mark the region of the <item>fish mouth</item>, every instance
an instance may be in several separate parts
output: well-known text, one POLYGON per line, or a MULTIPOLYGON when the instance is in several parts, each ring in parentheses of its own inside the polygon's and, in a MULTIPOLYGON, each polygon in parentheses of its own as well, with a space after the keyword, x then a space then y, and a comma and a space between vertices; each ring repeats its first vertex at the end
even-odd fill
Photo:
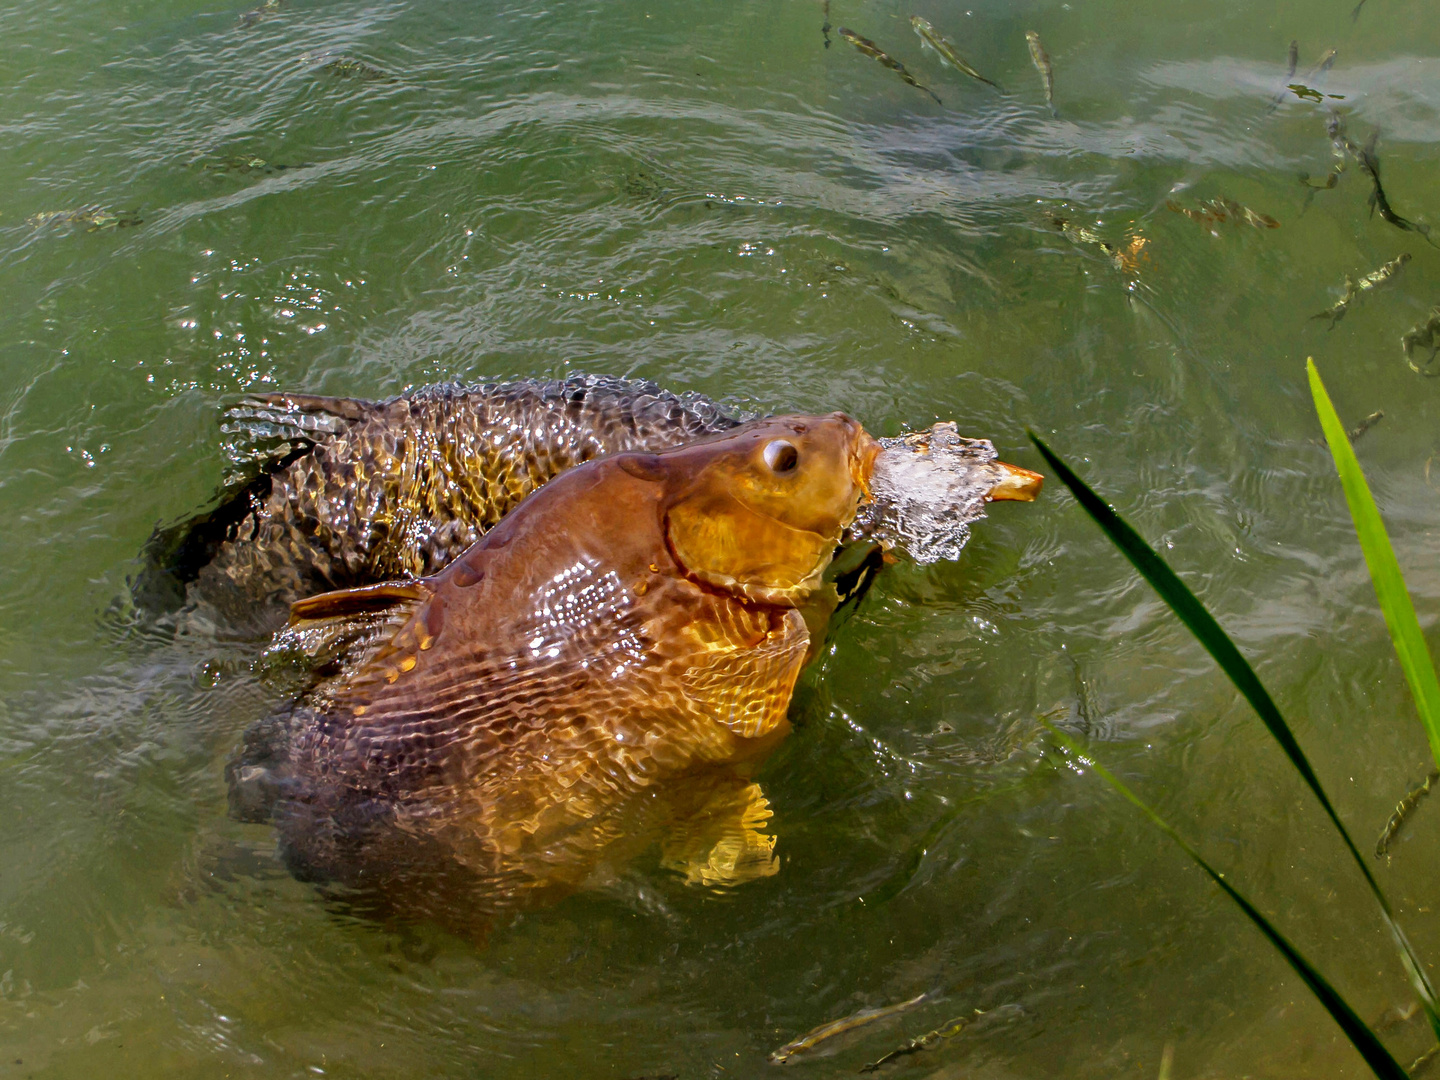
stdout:
POLYGON ((986 501, 1014 501, 1029 502, 1034 501, 1041 491, 1044 481, 1043 475, 996 459, 992 464, 1002 472, 1001 478, 989 491, 985 496, 986 501))

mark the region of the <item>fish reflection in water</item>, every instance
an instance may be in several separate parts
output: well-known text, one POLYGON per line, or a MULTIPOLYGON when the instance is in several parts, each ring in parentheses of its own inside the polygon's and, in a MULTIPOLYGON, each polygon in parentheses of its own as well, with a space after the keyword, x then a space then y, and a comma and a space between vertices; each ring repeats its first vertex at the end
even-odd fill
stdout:
POLYGON ((1324 311, 1311 316, 1311 320, 1329 318, 1331 323, 1327 329, 1333 329, 1344 317, 1352 303, 1362 295, 1373 291, 1392 282, 1411 258, 1410 254, 1403 253, 1357 281, 1347 276, 1345 280, 1344 293, 1336 303, 1324 311))
POLYGON ((885 1006, 862 1009, 837 1020, 819 1026, 772 1052, 769 1056, 770 1062, 778 1064, 786 1064, 815 1051, 823 1044, 841 1035, 869 1026, 910 1009, 927 999, 928 993, 922 993, 909 1000, 885 1006))
POLYGON ((842 27, 838 31, 841 37, 856 47, 861 53, 874 59, 897 74, 905 83, 925 92, 938 104, 943 104, 940 98, 930 88, 919 83, 909 72, 902 63, 883 51, 872 41, 855 33, 848 28, 842 27))

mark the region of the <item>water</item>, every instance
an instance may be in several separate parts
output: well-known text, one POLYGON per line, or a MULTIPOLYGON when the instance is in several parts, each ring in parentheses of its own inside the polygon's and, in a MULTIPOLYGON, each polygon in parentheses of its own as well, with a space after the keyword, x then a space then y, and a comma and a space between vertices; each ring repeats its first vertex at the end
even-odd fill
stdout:
MULTIPOLYGON (((771 1070, 766 1054, 823 1021, 931 992, 925 1003, 798 1073, 838 1077, 974 1008, 1007 1011, 890 1068, 931 1076, 1153 1076, 1169 1043, 1176 1077, 1353 1077, 1363 1069, 1307 993, 1207 881, 1091 776, 1069 770, 1035 731, 1039 711, 1087 729, 1096 751, 1250 891, 1370 1018, 1410 998, 1383 931, 1310 798, 1211 664, 1054 483, 1035 505, 994 505, 957 561, 891 567, 802 683, 791 736, 759 777, 774 810, 781 873, 724 894, 686 887, 651 859, 606 894, 578 896, 478 942, 368 923, 282 871, 267 827, 229 821, 221 769, 245 728, 276 695, 250 670, 261 643, 193 633, 176 642, 131 625, 114 606, 154 525, 202 507, 227 468, 218 417, 243 392, 273 389, 380 396, 441 379, 602 373, 641 376, 745 410, 848 410, 883 437, 950 419, 1019 466, 1040 466, 1023 430, 1034 426, 1162 549, 1253 657, 1363 845, 1426 767, 1426 748, 1389 649, 1310 406, 1301 365, 1313 353, 1348 424, 1385 410, 1359 446, 1431 639, 1440 598, 1436 386, 1407 369, 1398 339, 1440 299, 1440 251, 1368 214, 1366 181, 1354 166, 1305 208, 1298 172, 1322 178, 1333 162, 1320 105, 1291 96, 1268 112, 1295 36, 1302 74, 1333 44, 1339 60, 1316 84, 1361 142, 1378 125, 1386 191, 1399 214, 1440 222, 1440 35, 1431 6, 1408 0, 1347 3, 979 4, 969 9, 832 1, 831 22, 875 40, 941 96, 943 108, 822 28, 819 2, 533 6, 294 2, 242 31, 240 7, 43 0, 1 11, 0 194, 0 678, 0 1069, 6 1076, 744 1076, 771 1070), (1333 331, 1308 318, 1402 250, 1415 255, 1393 287, 1362 297, 1333 331), (1279 230, 1201 224, 1166 209, 1225 196, 1279 220, 1279 230), (939 67, 907 25, 925 15, 1006 97, 939 67), (144 218, 127 228, 24 224, 30 215, 95 205, 144 218), (1058 118, 1048 115, 1023 37, 1035 29, 1054 60, 1058 118), (320 67, 345 56, 394 74, 394 82, 337 77, 320 67), (253 156, 284 170, 204 167, 253 156)), ((1435 807, 1423 806, 1380 873, 1422 955, 1437 958, 1435 807)), ((1384 1032, 1402 1061, 1426 1045, 1413 1020, 1384 1032)))

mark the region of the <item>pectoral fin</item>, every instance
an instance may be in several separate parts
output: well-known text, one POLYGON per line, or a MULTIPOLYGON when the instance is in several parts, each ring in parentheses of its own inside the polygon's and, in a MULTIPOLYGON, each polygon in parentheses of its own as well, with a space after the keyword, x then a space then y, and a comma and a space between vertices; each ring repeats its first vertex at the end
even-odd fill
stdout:
POLYGON ((779 870, 779 860, 774 854, 776 838, 765 831, 772 814, 768 801, 759 785, 729 778, 708 792, 705 801, 691 814, 675 822, 662 846, 661 866, 684 874, 687 884, 711 887, 729 887, 776 874, 779 870))

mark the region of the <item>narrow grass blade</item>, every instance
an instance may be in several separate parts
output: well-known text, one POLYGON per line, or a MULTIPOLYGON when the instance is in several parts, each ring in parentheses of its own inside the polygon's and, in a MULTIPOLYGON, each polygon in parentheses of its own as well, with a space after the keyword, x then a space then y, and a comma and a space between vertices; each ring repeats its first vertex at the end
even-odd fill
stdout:
POLYGON ((1386 1080, 1408 1080, 1407 1074, 1345 1000, 1324 977, 1260 912, 1165 821, 1125 785, 1049 721, 1040 720, 1063 747, 1089 766, 1119 794, 1133 804, 1159 829, 1172 839, 1237 905, 1281 954, 1333 1018, 1376 1076, 1386 1080))
POLYGON ((1331 450, 1378 601, 1421 720, 1428 737, 1435 762, 1440 766, 1440 683, 1390 540, 1355 454, 1312 358, 1308 358, 1306 367, 1316 410, 1331 450))
POLYGON ((1159 594, 1206 649, 1253 708, 1321 804, 1361 872, 1377 902, 1399 952, 1409 980, 1419 996, 1432 1029, 1440 1039, 1440 1022, 1434 990, 1417 955, 1395 918, 1389 902, 1333 806, 1280 711, 1254 671, 1210 613, 1152 548, 1031 431, 1030 438, 1083 508, 1159 594))

